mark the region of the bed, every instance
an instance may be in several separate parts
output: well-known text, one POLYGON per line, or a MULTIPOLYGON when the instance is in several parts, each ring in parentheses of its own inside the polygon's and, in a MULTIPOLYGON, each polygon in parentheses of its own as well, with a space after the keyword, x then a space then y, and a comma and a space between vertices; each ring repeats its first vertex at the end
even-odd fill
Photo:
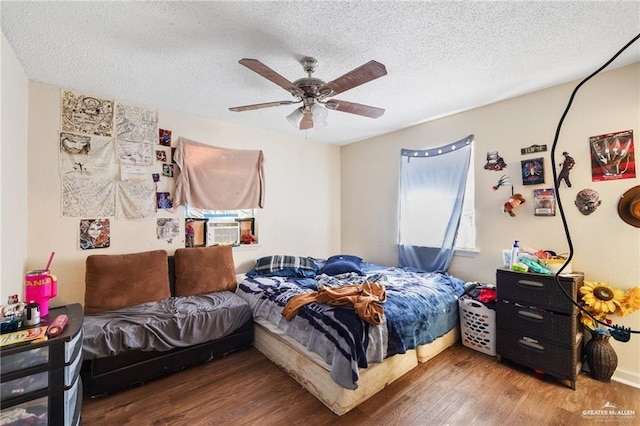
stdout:
POLYGON ((236 293, 249 303, 254 319, 254 347, 283 369, 336 414, 343 415, 422 362, 425 362, 456 342, 459 336, 457 299, 464 293, 464 281, 445 273, 428 273, 406 268, 399 268, 369 263, 355 256, 337 255, 325 260, 292 256, 268 256, 257 260, 256 267, 239 280, 236 293), (312 297, 327 289, 363 288, 374 285, 384 289, 384 295, 373 306, 382 307, 384 313, 376 322, 358 313, 358 308, 316 302, 312 297), (288 320, 283 314, 301 295, 305 301, 288 320))

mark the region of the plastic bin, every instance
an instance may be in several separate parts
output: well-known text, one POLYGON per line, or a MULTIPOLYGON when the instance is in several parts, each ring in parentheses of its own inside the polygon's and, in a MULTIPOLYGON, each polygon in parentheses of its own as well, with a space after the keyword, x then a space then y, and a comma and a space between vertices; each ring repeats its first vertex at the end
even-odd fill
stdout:
POLYGON ((459 309, 462 345, 486 354, 492 356, 496 356, 495 310, 487 308, 484 304, 465 295, 459 298, 459 309))

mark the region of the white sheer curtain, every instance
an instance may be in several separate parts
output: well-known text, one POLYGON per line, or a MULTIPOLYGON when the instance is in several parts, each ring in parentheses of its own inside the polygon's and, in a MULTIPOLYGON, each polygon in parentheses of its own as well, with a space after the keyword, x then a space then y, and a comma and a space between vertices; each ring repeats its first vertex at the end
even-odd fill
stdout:
POLYGON ((400 185, 399 235, 399 267, 412 267, 426 271, 447 271, 452 258, 457 234, 460 224, 468 172, 471 158, 473 134, 463 139, 441 147, 425 150, 411 150, 405 149, 401 150, 400 185))

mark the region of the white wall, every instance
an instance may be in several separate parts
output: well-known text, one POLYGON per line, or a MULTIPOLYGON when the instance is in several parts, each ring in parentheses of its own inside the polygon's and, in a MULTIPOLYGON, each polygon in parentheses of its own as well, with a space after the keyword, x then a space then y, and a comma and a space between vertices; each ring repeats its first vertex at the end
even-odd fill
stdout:
POLYGON ((18 294, 21 299, 23 295, 24 267, 27 255, 27 151, 28 79, 12 48, 1 31, 1 42, 0 124, 1 132, 0 155, 0 185, 1 189, 0 202, 0 304, 6 303, 9 295, 18 294))
MULTIPOLYGON (((174 140, 181 136, 197 141, 227 148, 263 150, 266 186, 265 208, 258 211, 257 230, 260 246, 233 249, 237 272, 246 272, 260 256, 275 254, 327 256, 338 252, 340 235, 339 164, 339 147, 330 145, 290 139, 276 134, 224 123, 213 120, 159 109, 159 127, 172 130, 174 140)), ((52 306, 84 301, 84 277, 86 255, 126 253, 165 248, 171 255, 176 248, 184 247, 184 233, 170 245, 156 238, 156 219, 136 221, 111 219, 111 246, 105 249, 81 250, 78 245, 78 228, 80 218, 61 217, 61 186, 58 171, 58 132, 60 128, 60 87, 36 82, 29 82, 29 136, 28 169, 29 193, 27 269, 43 268, 51 251, 56 253, 50 270, 58 276, 58 296, 50 302, 52 306)), ((184 217, 180 208, 176 213, 159 212, 158 217, 184 217)))
MULTIPOLYGON (((548 249, 561 253, 569 251, 559 215, 552 217, 534 217, 531 189, 552 187, 550 151, 558 122, 577 81, 498 103, 343 147, 341 155, 342 183, 342 251, 359 255, 370 261, 387 264, 396 264, 397 207, 399 160, 400 149, 432 147, 455 141, 469 134, 475 134, 475 162, 477 238, 478 255, 474 257, 455 256, 449 272, 464 279, 495 283, 495 269, 502 264, 501 251, 518 239, 526 246, 548 249), (520 170, 521 159, 545 157, 545 184, 523 187, 520 170), (510 188, 491 189, 503 174, 507 175, 528 201, 516 210, 517 216, 513 218, 501 212, 501 207, 510 194, 510 188), (487 151, 498 151, 509 165, 505 170, 498 172, 484 170, 487 151), (549 151, 538 155, 520 155, 520 149, 533 144, 547 144, 549 151)), ((640 166, 637 152, 640 148, 640 63, 600 74, 581 88, 564 123, 556 151, 558 164, 562 162, 561 153, 566 150, 576 159, 576 166, 571 173, 572 189, 562 185, 560 191, 574 247, 573 270, 584 272, 587 280, 606 282, 626 289, 640 284, 640 231, 619 219, 617 212, 617 200, 628 189, 640 183, 640 178, 603 182, 592 182, 588 138, 595 135, 630 129, 635 132, 636 167, 640 166), (599 191, 603 203, 593 215, 583 216, 574 205, 576 192, 586 187, 599 191)), ((619 367, 616 372, 617 378, 640 386, 640 337, 634 334, 630 343, 613 343, 619 357, 619 367)), ((617 323, 640 329, 640 311, 624 318, 614 317, 617 323)))

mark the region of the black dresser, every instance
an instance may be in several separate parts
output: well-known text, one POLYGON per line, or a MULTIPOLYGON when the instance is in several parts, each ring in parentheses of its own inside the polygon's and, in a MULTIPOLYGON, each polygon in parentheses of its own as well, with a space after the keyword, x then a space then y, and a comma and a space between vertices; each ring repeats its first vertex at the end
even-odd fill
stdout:
POLYGON ((68 324, 59 336, 40 343, 17 343, 5 346, 0 349, 1 380, 0 385, 1 405, 3 416, 12 420, 10 424, 21 425, 46 424, 52 426, 65 425, 77 425, 81 424, 82 384, 79 374, 82 363, 82 336, 83 308, 79 303, 50 309, 48 314, 37 327, 45 327, 58 316, 64 314, 68 316, 68 324))
MULTIPOLYGON (((504 269, 498 269, 496 275, 497 293, 498 301, 496 305, 496 349, 498 362, 504 358, 562 380, 568 380, 574 390, 581 364, 583 335, 579 321, 578 308, 568 299, 555 281, 554 276, 531 273, 522 273, 504 269)), ((584 279, 583 273, 561 274, 559 278, 561 287, 577 302, 578 290, 584 279)))

